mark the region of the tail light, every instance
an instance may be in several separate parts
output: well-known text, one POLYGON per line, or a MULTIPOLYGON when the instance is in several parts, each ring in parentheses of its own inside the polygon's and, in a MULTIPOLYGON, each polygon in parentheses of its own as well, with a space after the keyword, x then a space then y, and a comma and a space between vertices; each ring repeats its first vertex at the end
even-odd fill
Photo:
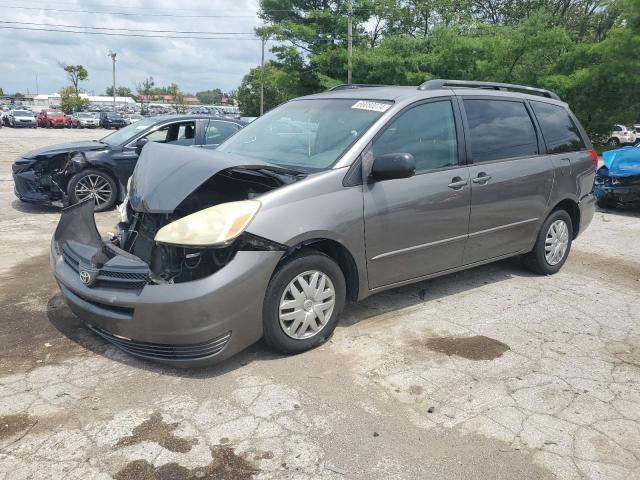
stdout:
POLYGON ((590 149, 589 152, 590 158, 593 164, 595 170, 596 168, 597 170, 598 160, 598 155, 595 149, 590 149))

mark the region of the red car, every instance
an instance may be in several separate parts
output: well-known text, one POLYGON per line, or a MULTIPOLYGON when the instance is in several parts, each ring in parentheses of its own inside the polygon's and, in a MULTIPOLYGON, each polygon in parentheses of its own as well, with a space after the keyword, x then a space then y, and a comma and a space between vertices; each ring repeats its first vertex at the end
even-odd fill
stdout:
POLYGON ((36 122, 39 127, 44 128, 50 128, 57 127, 62 128, 69 127, 71 123, 68 117, 62 112, 58 111, 47 110, 43 110, 36 116, 36 122))

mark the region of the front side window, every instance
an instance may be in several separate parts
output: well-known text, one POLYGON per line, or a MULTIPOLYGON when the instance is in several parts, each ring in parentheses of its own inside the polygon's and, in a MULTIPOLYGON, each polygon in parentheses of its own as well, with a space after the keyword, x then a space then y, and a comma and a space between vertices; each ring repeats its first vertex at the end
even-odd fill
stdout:
POLYGON ((404 112, 394 119, 372 145, 374 158, 384 154, 395 153, 411 153, 416 161, 416 174, 430 170, 458 165, 457 143, 455 121, 451 102, 447 100, 427 103, 414 107, 404 112))
POLYGON ((239 126, 230 122, 212 120, 208 123, 205 134, 205 145, 218 145, 235 133, 239 130, 239 126))
POLYGON ((195 122, 191 121, 189 122, 182 122, 166 125, 150 133, 145 137, 151 142, 164 143, 178 145, 189 146, 195 144, 195 122))
POLYGON ((536 101, 532 101, 531 104, 538 122, 547 147, 548 153, 560 153, 578 151, 582 150, 586 148, 578 129, 566 110, 566 109, 560 106, 536 101))
POLYGON ((273 110, 254 121, 227 140, 219 147, 220 151, 236 154, 262 161, 279 166, 309 172, 315 172, 329 169, 350 145, 354 143, 393 103, 381 100, 332 99, 315 99, 293 100, 273 110))
POLYGON ((538 155, 538 144, 534 126, 525 106, 522 102, 516 101, 476 99, 465 99, 464 104, 470 135, 472 159, 474 163, 518 157, 538 155))

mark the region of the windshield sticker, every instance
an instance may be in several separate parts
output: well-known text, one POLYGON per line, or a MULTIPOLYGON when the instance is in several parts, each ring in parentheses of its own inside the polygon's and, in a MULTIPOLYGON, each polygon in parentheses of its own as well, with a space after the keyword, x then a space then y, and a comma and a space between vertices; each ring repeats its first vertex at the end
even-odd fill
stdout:
POLYGON ((372 101, 360 100, 354 104, 351 108, 356 109, 367 110, 371 111, 384 112, 392 106, 390 104, 372 101))

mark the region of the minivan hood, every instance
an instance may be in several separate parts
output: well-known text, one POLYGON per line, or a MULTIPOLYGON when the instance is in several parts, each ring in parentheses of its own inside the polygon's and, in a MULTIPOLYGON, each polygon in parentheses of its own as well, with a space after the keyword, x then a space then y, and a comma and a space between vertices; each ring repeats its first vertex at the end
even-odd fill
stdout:
POLYGON ((266 165, 266 163, 231 154, 198 148, 163 144, 153 142, 149 142, 144 147, 136 165, 132 178, 129 200, 132 208, 137 212, 158 213, 172 213, 180 203, 205 182, 220 171, 233 167, 266 165))
POLYGON ((103 143, 96 141, 83 141, 79 142, 73 142, 49 146, 30 151, 23 155, 22 158, 30 159, 39 156, 51 156, 69 152, 76 152, 96 150, 106 149, 110 147, 103 143))

